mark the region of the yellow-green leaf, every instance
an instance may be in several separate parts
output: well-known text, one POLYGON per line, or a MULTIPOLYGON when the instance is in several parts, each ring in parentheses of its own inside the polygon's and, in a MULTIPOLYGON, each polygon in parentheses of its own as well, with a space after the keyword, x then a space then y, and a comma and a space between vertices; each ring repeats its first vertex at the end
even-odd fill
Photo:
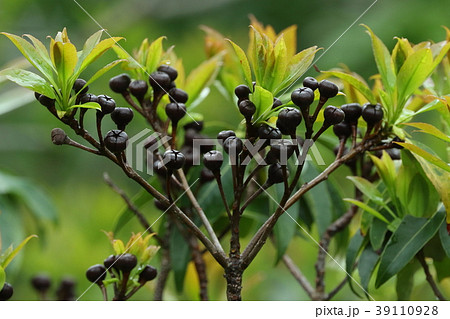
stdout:
POLYGON ((165 36, 161 36, 150 44, 147 55, 146 60, 146 65, 145 63, 146 70, 149 74, 156 70, 160 63, 163 51, 162 40, 167 38, 165 36))
POLYGON ((101 111, 101 107, 98 103, 94 102, 89 102, 82 104, 78 105, 74 105, 69 108, 69 109, 82 108, 91 109, 95 109, 101 111))
POLYGON ((38 75, 26 70, 10 68, 0 71, 0 76, 5 76, 9 80, 21 86, 29 89, 44 95, 51 98, 55 98, 55 93, 48 82, 38 75))
POLYGON ((124 253, 125 251, 125 246, 122 240, 115 239, 114 241, 113 239, 113 248, 116 255, 120 255, 124 253))
POLYGON ((78 59, 76 48, 73 44, 69 42, 65 43, 60 42, 56 42, 53 48, 53 53, 55 66, 58 72, 58 76, 65 82, 69 79, 74 72, 78 59))
POLYGON ((127 60, 116 60, 112 62, 103 67, 99 70, 87 81, 86 86, 92 83, 107 72, 112 68, 118 64, 127 60))
POLYGON ((0 265, 4 270, 14 258, 23 248, 28 242, 30 240, 33 238, 37 238, 39 236, 34 235, 30 235, 25 239, 13 250, 6 256, 2 256, 4 257, 4 259, 0 265))
POLYGON ((88 66, 92 63, 102 55, 108 50, 116 44, 122 39, 124 38, 120 37, 112 37, 107 39, 106 39, 99 42, 85 58, 82 62, 80 67, 78 71, 76 72, 81 73, 88 66))
POLYGON ((425 159, 429 162, 438 167, 448 172, 450 172, 450 165, 439 158, 431 154, 417 146, 413 144, 409 143, 395 142, 395 143, 400 145, 414 153, 425 159))
POLYGON ((354 199, 348 198, 344 198, 343 200, 350 203, 355 205, 366 211, 370 214, 386 223, 387 224, 389 224, 389 222, 384 216, 374 209, 366 204, 360 201, 354 199))
POLYGON ((382 81, 386 89, 391 93, 393 92, 395 86, 396 78, 393 65, 390 54, 388 50, 384 44, 373 32, 368 26, 363 24, 371 38, 373 51, 378 70, 381 76, 382 81))
POLYGON ((82 50, 78 60, 77 65, 75 69, 75 73, 77 74, 81 73, 79 71, 81 64, 84 60, 92 51, 95 47, 100 41, 102 34, 104 30, 99 30, 88 38, 85 43, 82 50))
POLYGON ((273 50, 274 54, 275 62, 272 72, 271 77, 271 83, 270 90, 275 96, 278 92, 278 88, 284 79, 289 61, 289 57, 287 51, 287 47, 283 36, 280 36, 277 41, 273 50))
POLYGON ((450 136, 447 135, 432 125, 427 123, 402 123, 402 124, 414 127, 419 129, 421 130, 417 132, 421 132, 429 134, 434 136, 447 142, 450 142, 450 136))
POLYGON ((267 116, 269 111, 270 111, 273 104, 273 97, 272 93, 258 85, 255 86, 255 91, 251 94, 250 99, 256 106, 256 111, 253 117, 255 123, 260 122, 266 120, 265 116, 267 116))
POLYGON ((244 78, 249 88, 253 88, 252 81, 252 77, 249 62, 245 53, 239 46, 232 41, 228 40, 232 46, 239 60, 239 61, 244 78))

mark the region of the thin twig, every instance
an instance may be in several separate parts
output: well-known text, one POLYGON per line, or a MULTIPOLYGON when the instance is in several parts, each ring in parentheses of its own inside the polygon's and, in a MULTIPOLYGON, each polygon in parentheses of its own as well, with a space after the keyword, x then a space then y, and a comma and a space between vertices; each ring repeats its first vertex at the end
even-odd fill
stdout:
POLYGON ((423 250, 421 250, 416 256, 420 263, 423 269, 426 276, 426 280, 427 280, 435 295, 440 301, 447 301, 447 300, 443 295, 439 289, 434 279, 429 270, 429 268, 424 255, 423 250))
POLYGON ((313 298, 314 290, 308 280, 303 274, 300 269, 296 266, 290 257, 286 254, 284 254, 282 258, 283 261, 285 265, 293 276, 302 287, 311 299, 313 298))

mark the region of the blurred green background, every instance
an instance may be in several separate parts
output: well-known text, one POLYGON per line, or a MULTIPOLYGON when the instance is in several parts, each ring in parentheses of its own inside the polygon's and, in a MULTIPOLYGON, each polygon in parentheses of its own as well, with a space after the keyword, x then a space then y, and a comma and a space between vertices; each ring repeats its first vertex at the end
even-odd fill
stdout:
MULTIPOLYGON (((77 293, 81 294, 89 285, 83 274, 90 265, 100 262, 112 252, 107 238, 100 230, 111 230, 123 203, 103 182, 102 176, 105 171, 131 195, 139 188, 122 176, 118 169, 104 160, 68 147, 55 147, 50 140, 50 130, 60 124, 32 98, 32 93, 20 91, 21 98, 31 101, 25 106, 0 116, 0 170, 29 179, 47 192, 58 210, 58 223, 44 223, 42 231, 22 206, 18 208, 26 226, 25 234, 38 233, 41 239, 32 241, 19 258, 8 270, 8 279, 15 287, 14 300, 37 300, 29 284, 30 279, 35 273, 45 272, 51 274, 55 286, 64 275, 77 279, 77 293)), ((171 0, 101 0, 95 1, 79 0, 80 4, 112 35, 126 37, 127 41, 121 44, 129 51, 138 46, 143 38, 155 39, 162 35, 168 36, 164 47, 175 45, 177 56, 182 57, 187 70, 191 70, 203 60, 203 34, 198 25, 210 26, 243 46, 247 44, 249 13, 265 24, 271 24, 277 32, 292 24, 298 24, 298 50, 315 45, 326 49, 372 4, 372 0, 299 1, 285 0, 193 0, 189 1, 171 0)), ((393 36, 409 38, 413 43, 426 40, 441 41, 445 35, 442 25, 449 25, 450 2, 446 0, 419 0, 397 1, 380 0, 316 63, 320 69, 328 69, 343 63, 366 78, 376 72, 369 39, 359 23, 367 24, 391 49, 395 43, 393 36)), ((16 34, 30 33, 42 40, 67 26, 72 43, 80 47, 85 39, 100 28, 74 1, 38 0, 0 0, 0 30, 16 34)), ((274 248, 269 242, 245 274, 243 296, 244 300, 305 300, 307 296, 281 263, 274 267, 274 248)), ((214 89, 198 110, 209 120, 226 117, 230 124, 235 123, 239 118, 234 108, 214 89)), ((298 237, 290 244, 289 251, 309 279, 314 279, 314 265, 317 248, 311 241, 298 237)), ((210 262, 209 278, 211 300, 225 300, 225 283, 220 270, 210 262)), ((182 295, 177 295, 171 280, 166 299, 197 299, 197 287, 195 275, 191 271, 186 280, 186 292, 182 295)), ((4 37, 0 37, 0 68, 20 56, 18 50, 4 37)), ((434 299, 431 290, 426 284, 421 271, 416 276, 417 283, 412 299, 434 299)), ((371 294, 378 300, 395 300, 394 280, 371 294)), ((344 277, 343 272, 329 259, 327 278, 328 287, 332 287, 344 277)), ((109 94, 108 78, 122 71, 116 68, 92 86, 92 92, 109 94)), ((101 300, 100 291, 94 287, 83 296, 83 300, 101 300)), ((135 221, 118 235, 126 240, 130 232, 142 230, 135 221)), ((339 300, 358 299, 347 287, 335 298, 339 300)), ((150 284, 134 298, 146 300, 153 294, 150 284)), ((159 212, 150 205, 145 209, 150 222, 158 217, 159 212)), ((1 82, 0 94, 6 94, 17 87, 13 84, 1 82)), ((136 119, 129 135, 138 132, 144 123, 136 119)), ((450 280, 441 283, 446 293, 450 293, 450 280)), ((344 265, 343 255, 336 258, 344 265)), ((117 96, 118 104, 124 104, 123 100, 117 96)), ((112 52, 104 59, 114 57, 112 52)), ((0 230, 9 226, 0 224, 0 230)), ((339 174, 347 173, 344 167, 339 174)), ((4 249, 10 243, 3 242, 4 249)))

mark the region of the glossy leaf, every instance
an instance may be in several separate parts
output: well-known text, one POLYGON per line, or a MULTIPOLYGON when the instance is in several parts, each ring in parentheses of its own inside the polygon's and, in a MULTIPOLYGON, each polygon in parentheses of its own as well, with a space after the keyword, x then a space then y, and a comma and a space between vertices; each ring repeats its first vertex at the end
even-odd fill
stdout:
POLYGON ((32 238, 37 238, 37 236, 35 235, 30 235, 25 239, 14 249, 7 255, 2 256, 2 261, 0 264, 0 268, 1 266, 4 270, 14 258, 24 247, 32 238))
POLYGON ((64 83, 71 77, 73 73, 78 60, 76 48, 73 44, 69 42, 65 43, 60 42, 56 42, 53 48, 53 54, 55 66, 57 70, 59 79, 64 83))
POLYGON ((388 50, 384 44, 373 32, 367 25, 363 25, 367 30, 371 38, 372 44, 373 52, 377 66, 379 72, 384 85, 387 91, 391 93, 393 92, 395 86, 396 78, 393 65, 390 54, 388 50))
POLYGON ((409 56, 399 71, 397 77, 398 101, 400 107, 402 107, 406 101, 413 92, 422 84, 432 71, 432 66, 433 60, 431 50, 427 47, 416 52, 409 56))
POLYGON ((84 45, 78 60, 77 65, 75 69, 75 73, 79 74, 79 70, 81 66, 81 64, 84 60, 92 51, 97 45, 99 43, 104 30, 99 30, 89 37, 86 41, 84 45))
POLYGON ((150 44, 147 55, 146 60, 145 67, 147 72, 150 74, 156 70, 160 63, 163 52, 163 50, 162 41, 167 38, 165 36, 161 36, 150 44))
POLYGON ((450 172, 450 166, 439 158, 431 154, 417 146, 413 144, 409 143, 395 142, 400 145, 423 158, 434 165, 446 171, 446 172, 450 172))
POLYGON ((184 89, 189 95, 189 99, 186 103, 187 107, 191 105, 200 97, 203 90, 207 87, 212 84, 216 77, 218 73, 220 66, 220 60, 218 57, 214 57, 199 65, 199 66, 190 72, 186 80, 186 83, 184 89))
POLYGON ((91 109, 95 109, 101 111, 101 106, 96 102, 89 102, 82 104, 78 105, 74 105, 69 108, 69 109, 82 108, 91 109))
POLYGON ((251 71, 249 62, 245 53, 239 46, 232 41, 228 40, 231 44, 239 60, 239 63, 241 67, 242 72, 244 76, 244 78, 248 87, 253 88, 251 71))
POLYGON ((358 271, 361 282, 361 286, 367 291, 368 291, 369 282, 380 256, 374 251, 370 245, 367 245, 361 254, 358 263, 358 271))
POLYGON ((370 228, 369 235, 370 241, 372 248, 376 251, 382 248, 383 243, 385 239, 388 229, 386 223, 385 223, 378 219, 373 219, 373 222, 370 228))
POLYGON ((382 194, 378 191, 377 187, 366 179, 358 176, 347 176, 347 180, 348 179, 353 182, 358 189, 372 201, 376 204, 384 206, 385 205, 382 194))
POLYGON ((355 291, 353 285, 353 281, 350 277, 353 272, 354 266, 357 258, 360 253, 365 246, 365 238, 361 234, 358 229, 355 234, 350 241, 347 249, 346 260, 346 271, 349 285, 352 291, 358 296, 360 295, 355 291))
POLYGON ((355 205, 359 207, 373 216, 388 224, 390 223, 383 215, 368 205, 360 201, 354 199, 348 198, 344 198, 344 201, 346 201, 355 205))
POLYGON ((291 60, 287 68, 287 72, 285 76, 285 80, 276 88, 275 92, 279 92, 285 90, 300 78, 310 67, 314 59, 316 52, 318 51, 317 46, 314 46, 303 50, 295 55, 291 60))
POLYGON ((79 69, 77 71, 78 74, 85 70, 86 68, 107 51, 115 45, 122 39, 124 38, 120 37, 112 37, 107 39, 106 39, 99 42, 84 59, 81 64, 79 69))
POLYGON ((421 132, 429 134, 450 143, 450 136, 447 135, 443 132, 438 129, 434 126, 430 124, 426 123, 402 123, 405 125, 413 127, 420 129, 421 130, 416 132, 421 132))
POLYGON ((271 107, 273 104, 273 97, 272 93, 258 85, 255 85, 255 91, 250 96, 250 100, 254 103, 256 107, 256 111, 253 116, 254 122, 260 122, 266 120, 265 116, 266 117, 271 109, 271 107))
POLYGON ((397 297, 399 301, 410 301, 410 297, 414 286, 414 276, 417 271, 420 267, 417 261, 414 259, 406 265, 397 275, 396 285, 396 289, 397 297))
POLYGON ((29 38, 32 42, 36 50, 39 54, 42 59, 49 65, 54 69, 52 70, 56 72, 56 71, 53 67, 52 62, 50 58, 49 54, 46 47, 45 46, 42 42, 33 36, 29 34, 26 34, 23 36, 29 38))
POLYGON ((412 217, 411 215, 406 215, 400 225, 387 243, 386 247, 382 254, 375 286, 378 288, 401 270, 438 231, 445 218, 445 213, 439 211, 430 219, 412 217))
POLYGON ((0 76, 5 76, 9 80, 23 87, 39 93, 51 98, 55 98, 55 94, 53 90, 46 80, 34 73, 26 70, 18 69, 6 69, 1 71, 0 72, 0 76))
POLYGON ((338 71, 326 71, 322 73, 328 76, 333 76, 338 78, 348 83, 353 87, 359 91, 369 102, 374 103, 376 102, 376 99, 374 95, 366 83, 362 82, 361 80, 354 76, 350 74, 338 71))
POLYGON ((284 79, 287 67, 289 63, 289 59, 287 55, 287 49, 285 41, 282 35, 276 42, 273 50, 274 58, 274 65, 271 73, 264 75, 270 79, 270 86, 268 86, 273 93, 275 94, 279 93, 274 89, 278 88, 284 79))

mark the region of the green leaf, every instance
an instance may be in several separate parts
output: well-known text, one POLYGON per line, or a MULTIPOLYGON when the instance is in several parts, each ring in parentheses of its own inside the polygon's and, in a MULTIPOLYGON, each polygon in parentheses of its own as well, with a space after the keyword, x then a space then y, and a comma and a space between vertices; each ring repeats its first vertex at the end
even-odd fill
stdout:
POLYGON ((409 56, 399 71, 397 78, 398 98, 398 102, 399 108, 402 108, 407 99, 411 96, 416 89, 422 84, 432 71, 432 65, 433 61, 431 49, 425 48, 416 52, 409 56))
POLYGON ((101 111, 101 106, 96 102, 89 102, 82 104, 78 105, 74 105, 70 107, 69 108, 69 109, 82 108, 91 109, 95 109, 101 111))
POLYGON ((351 180, 360 191, 376 204, 378 205, 385 206, 385 205, 382 194, 379 192, 376 186, 364 178, 357 176, 347 176, 347 179, 351 180))
POLYGON ((348 198, 344 198, 344 201, 351 203, 359 207, 375 217, 388 224, 390 223, 383 215, 371 207, 364 203, 360 201, 354 199, 348 198))
POLYGON ((345 81, 348 83, 360 92, 368 101, 372 103, 376 103, 376 99, 372 92, 366 83, 365 83, 359 79, 354 76, 350 74, 338 71, 324 71, 323 74, 336 77, 345 81))
POLYGON ((82 63, 85 59, 92 51, 97 45, 100 41, 102 34, 104 30, 99 30, 88 38, 85 43, 81 52, 78 59, 77 64, 75 68, 75 74, 78 74, 77 75, 81 73, 80 68, 82 63))
POLYGON ((439 236, 441 244, 445 252, 447 257, 450 258, 450 236, 447 230, 447 223, 442 223, 442 224, 439 230, 439 236))
POLYGON ((371 38, 374 57, 379 72, 384 86, 386 90, 391 94, 394 90, 396 79, 394 68, 389 51, 384 44, 373 32, 369 27, 363 24, 371 38))
MULTIPOLYGON (((276 264, 281 260, 287 249, 298 228, 298 226, 295 221, 297 220, 299 213, 299 203, 297 202, 290 207, 287 211, 282 214, 275 225, 273 230, 275 239, 276 253, 276 264)), ((274 211, 278 208, 278 204, 277 204, 282 197, 284 192, 284 187, 282 184, 278 184, 268 190, 271 194, 273 198, 278 201, 270 200, 269 203, 270 211, 274 211)))
POLYGON ((270 91, 275 95, 279 92, 276 90, 283 81, 284 80, 288 64, 289 64, 289 58, 287 54, 287 47, 283 36, 280 36, 275 44, 274 51, 273 49, 274 57, 275 61, 273 69, 269 76, 271 81, 270 87, 270 91))
POLYGON ((94 74, 87 82, 85 86, 86 86, 94 82, 95 81, 111 69, 118 64, 127 60, 120 59, 112 62, 103 67, 94 74))
POLYGON ((266 120, 265 115, 266 117, 269 111, 270 111, 273 104, 273 97, 272 93, 256 84, 254 92, 250 96, 250 100, 254 103, 256 107, 256 111, 253 117, 255 123, 260 122, 266 120))
POLYGON ((7 255, 3 256, 4 259, 0 265, 4 270, 14 258, 23 248, 28 242, 30 240, 33 238, 37 238, 37 236, 35 235, 30 235, 25 239, 13 250, 7 255))
POLYGON ((28 34, 26 34, 22 35, 30 39, 32 42, 36 50, 45 62, 52 67, 53 71, 57 72, 56 71, 53 67, 52 62, 50 58, 49 54, 46 47, 45 46, 42 42, 33 36, 28 34))
POLYGON ((5 282, 6 276, 5 272, 3 268, 3 267, 0 266, 0 291, 2 290, 5 282))
POLYGON ((38 75, 29 71, 20 69, 15 69, 11 68, 0 71, 0 76, 5 76, 9 80, 23 87, 39 93, 53 99, 55 98, 55 93, 48 82, 38 75))
POLYGON ((367 245, 361 254, 358 264, 358 271, 361 281, 361 285, 365 291, 368 291, 369 282, 380 256, 372 249, 370 245, 367 245))
POLYGON ((2 34, 9 38, 13 43, 20 51, 29 62, 38 70, 54 85, 55 85, 53 78, 53 67, 51 63, 49 63, 45 56, 41 56, 40 49, 36 50, 34 46, 24 39, 18 36, 3 32, 0 34, 2 34))
POLYGON ((403 269, 399 271, 397 275, 396 286, 396 290, 397 296, 399 301, 409 301, 414 285, 414 275, 419 268, 420 267, 417 261, 414 259, 406 265, 403 269))
POLYGON ((353 284, 353 280, 350 278, 352 273, 353 273, 354 265, 358 256, 364 247, 366 240, 358 229, 355 234, 350 241, 347 249, 346 260, 346 271, 349 284, 352 291, 358 296, 360 295, 354 290, 353 284))
POLYGON ((446 163, 439 158, 431 154, 417 146, 413 144, 410 143, 394 142, 402 146, 407 149, 423 158, 434 165, 446 171, 446 172, 450 172, 450 165, 446 163))
POLYGON ((429 219, 422 218, 418 218, 408 215, 406 215, 397 229, 388 242, 385 249, 382 254, 380 265, 377 276, 375 287, 378 288, 402 269, 438 231, 445 218, 445 213, 438 211, 434 216, 429 219))
POLYGON ((434 126, 430 124, 426 123, 402 123, 402 124, 420 129, 421 130, 416 132, 421 132, 429 134, 450 143, 450 136, 447 135, 443 132, 438 129, 434 126))
POLYGON ((388 230, 386 223, 385 223, 378 219, 374 219, 369 232, 370 242, 372 246, 372 247, 375 251, 381 249, 388 230))
POLYGON ((373 155, 369 154, 370 157, 377 169, 377 171, 386 187, 391 199, 394 203, 398 210, 399 207, 398 201, 396 195, 396 189, 395 187, 397 174, 395 169, 395 165, 393 161, 384 149, 383 151, 381 159, 373 155))
POLYGON ((216 77, 218 73, 220 66, 220 61, 219 57, 214 57, 199 65, 198 67, 191 71, 186 80, 186 84, 184 90, 189 94, 189 99, 186 103, 187 107, 191 105, 200 97, 203 90, 207 87, 212 84, 216 77))
POLYGON ((77 74, 79 74, 84 70, 97 59, 122 39, 124 39, 121 37, 112 37, 101 41, 97 44, 95 46, 83 60, 78 70, 77 69, 77 74))
POLYGON ((53 48, 53 54, 56 70, 57 68, 58 75, 64 83, 71 77, 74 72, 78 59, 76 48, 73 44, 69 42, 65 43, 60 42, 56 42, 53 48))
POLYGON ((241 67, 242 72, 244 76, 245 81, 249 88, 253 88, 251 71, 249 62, 245 53, 239 46, 232 41, 228 40, 232 46, 239 60, 239 63, 241 67))
POLYGON ((170 245, 170 256, 171 264, 174 275, 174 279, 177 292, 180 293, 183 291, 184 284, 184 280, 186 275, 187 267, 191 259, 191 255, 190 248, 188 244, 186 239, 181 234, 177 227, 172 228, 169 245, 170 245))
POLYGON ((116 238, 113 242, 113 249, 116 255, 120 255, 124 253, 125 251, 125 246, 122 240, 117 240, 116 238))
POLYGON ((162 41, 167 38, 165 36, 161 36, 150 44, 147 55, 145 67, 147 72, 151 74, 152 72, 156 70, 159 65, 160 64, 163 51, 162 41))

